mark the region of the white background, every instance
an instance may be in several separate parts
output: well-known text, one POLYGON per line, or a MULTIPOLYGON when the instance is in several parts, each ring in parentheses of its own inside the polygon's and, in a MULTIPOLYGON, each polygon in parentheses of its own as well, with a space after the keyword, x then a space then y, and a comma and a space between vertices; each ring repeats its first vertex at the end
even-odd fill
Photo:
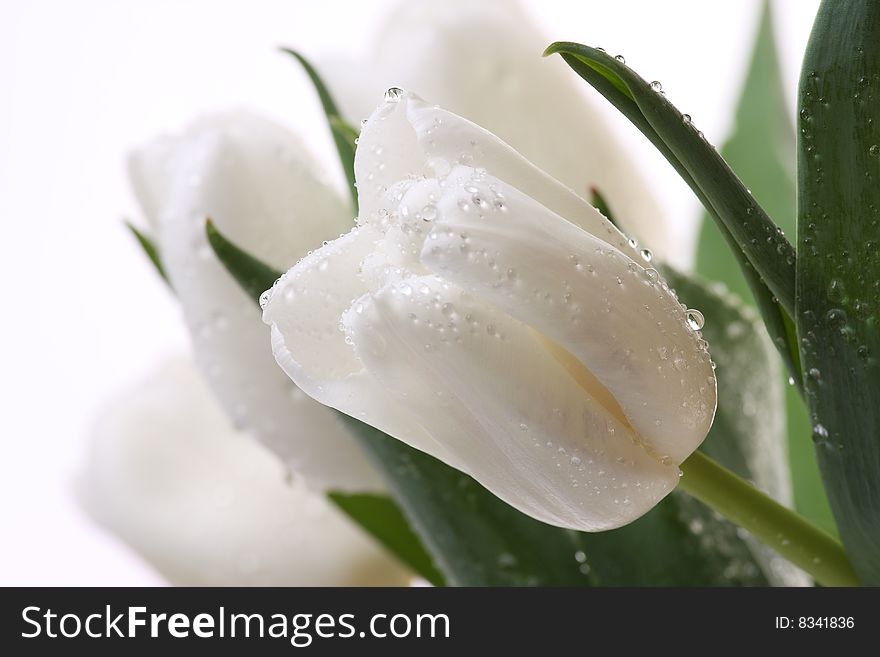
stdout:
MULTIPOLYGON (((334 157, 317 106, 302 73, 275 49, 285 43, 308 53, 331 52, 356 58, 393 3, 337 0, 314 2, 282 0, 216 1, 0 0, 0 313, 0 438, 2 442, 0 584, 156 584, 161 580, 120 543, 91 524, 72 499, 71 484, 81 462, 91 420, 114 391, 146 372, 167 353, 186 349, 186 337, 174 303, 121 225, 121 217, 138 215, 121 165, 126 151, 156 133, 176 128, 201 112, 237 106, 255 108, 296 129, 328 164, 334 157)), ((759 11, 758 1, 617 0, 523 1, 550 40, 576 40, 625 54, 628 63, 646 79, 661 79, 669 98, 690 115, 712 142, 719 143, 728 131, 759 11)), ((799 63, 818 1, 790 0, 774 5, 792 116, 799 63)), ((697 215, 697 204, 669 168, 629 125, 609 111, 627 146, 636 152, 668 206, 686 222, 697 215)))

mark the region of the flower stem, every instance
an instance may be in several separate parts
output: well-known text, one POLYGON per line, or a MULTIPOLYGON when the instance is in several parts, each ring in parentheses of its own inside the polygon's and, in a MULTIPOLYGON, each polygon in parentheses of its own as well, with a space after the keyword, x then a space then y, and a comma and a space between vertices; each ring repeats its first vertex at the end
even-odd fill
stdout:
POLYGON ((858 586, 860 583, 841 544, 831 536, 798 514, 783 506, 698 450, 680 465, 682 475, 680 486, 691 495, 744 529, 812 576, 822 586, 858 586))

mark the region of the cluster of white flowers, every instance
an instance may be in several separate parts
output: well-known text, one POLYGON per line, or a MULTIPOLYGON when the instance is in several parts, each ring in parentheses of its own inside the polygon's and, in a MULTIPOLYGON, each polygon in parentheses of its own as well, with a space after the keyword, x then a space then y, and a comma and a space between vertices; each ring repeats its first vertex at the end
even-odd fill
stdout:
POLYGON ((471 475, 506 502, 550 524, 592 531, 620 526, 642 515, 677 485, 680 463, 704 440, 717 402, 712 365, 696 328, 644 253, 581 198, 594 185, 609 201, 620 223, 668 259, 667 222, 627 155, 561 62, 540 59, 545 42, 515 6, 459 1, 402 3, 378 36, 371 66, 360 62, 357 81, 321 66, 347 117, 359 120, 393 83, 412 89, 451 112, 394 88, 363 125, 355 162, 360 211, 356 228, 345 198, 330 184, 293 133, 253 114, 225 114, 198 121, 180 135, 161 138, 132 155, 131 179, 190 330, 196 363, 217 402, 211 400, 185 364, 167 368, 149 386, 164 401, 122 400, 98 434, 82 492, 92 512, 178 583, 347 583, 371 571, 374 582, 401 582, 402 570, 312 493, 289 490, 269 456, 239 434, 252 435, 312 490, 383 491, 383 482, 330 406, 357 417, 471 475), (235 244, 285 274, 267 298, 262 316, 210 251, 203 228, 206 216, 235 244), (209 490, 219 478, 236 486, 236 501, 221 510, 209 490), (294 522, 302 544, 294 560, 275 533, 294 522), (151 460, 172 476, 160 496, 145 469, 151 460), (259 567, 241 566, 249 554, 259 555, 259 567), (217 549, 222 539, 237 549, 217 549))

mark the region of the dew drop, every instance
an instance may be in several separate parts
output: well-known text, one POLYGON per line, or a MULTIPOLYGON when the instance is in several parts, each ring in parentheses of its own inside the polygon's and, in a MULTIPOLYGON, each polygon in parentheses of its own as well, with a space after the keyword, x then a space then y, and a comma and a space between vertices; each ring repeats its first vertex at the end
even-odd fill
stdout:
POLYGON ((634 249, 638 248, 638 243, 636 239, 632 238, 631 237, 628 241, 629 246, 634 249))
POLYGON ((653 261, 652 260, 653 256, 652 252, 648 249, 644 248, 640 251, 640 255, 644 261, 649 262, 653 261))
POLYGON ((687 115, 686 113, 682 115, 682 122, 686 125, 690 125, 692 122, 692 118, 688 113, 687 115))
POLYGON ((265 291, 261 294, 259 298, 259 302, 260 308, 264 310, 268 303, 271 296, 271 289, 265 291))
POLYGON ((705 323, 705 319, 703 315, 699 310, 693 309, 688 309, 686 315, 687 325, 693 330, 697 331, 702 329, 705 323))
POLYGON ((510 568, 516 566, 517 562, 516 558, 513 554, 507 553, 501 553, 498 557, 498 565, 503 568, 510 568))
POLYGON ((880 145, 874 144, 869 149, 869 153, 870 155, 875 157, 880 156, 880 145))
POLYGON ((576 561, 581 564, 586 562, 587 558, 585 552, 578 550, 580 551, 576 551, 574 556, 576 561))
POLYGON ((813 426, 812 433, 812 438, 814 442, 821 442, 827 440, 829 436, 828 430, 827 430, 822 423, 818 423, 813 426))
POLYGON ((847 314, 841 309, 833 308, 826 313, 826 322, 833 327, 843 327, 847 322, 847 314))
POLYGON ((660 81, 655 80, 650 83, 650 87, 653 91, 658 92, 658 93, 663 91, 663 89, 662 85, 660 81))
POLYGON ((384 98, 385 102, 390 102, 394 103, 398 102, 405 93, 405 91, 398 87, 390 87, 385 91, 384 98))
POLYGON ((614 59, 622 64, 625 64, 626 62, 625 57, 622 55, 616 55, 614 59))
POLYGON ((437 210, 436 206, 432 204, 428 204, 423 207, 420 213, 423 221, 427 222, 431 222, 435 219, 437 214, 437 210))

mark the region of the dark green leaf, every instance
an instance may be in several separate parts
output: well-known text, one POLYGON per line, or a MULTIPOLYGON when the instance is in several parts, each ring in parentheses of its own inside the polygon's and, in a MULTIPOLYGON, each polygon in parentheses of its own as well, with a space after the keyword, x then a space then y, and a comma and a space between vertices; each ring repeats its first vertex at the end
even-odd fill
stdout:
POLYGON ((130 222, 126 221, 125 225, 135 237, 138 243, 160 276, 170 288, 171 284, 162 264, 158 249, 153 238, 143 232, 130 222))
POLYGON ((329 492, 328 497, 335 505, 356 522, 413 570, 435 586, 443 586, 445 582, 443 575, 437 570, 418 537, 411 529, 408 522, 397 505, 385 495, 358 493, 329 492))
POLYGON ((855 569, 865 584, 880 585, 880 309, 880 95, 880 4, 872 0, 824 1, 820 7, 807 48, 799 90, 798 187, 798 237, 799 251, 796 317, 804 370, 806 398, 814 423, 812 434, 823 478, 840 534, 855 569))
POLYGON ((599 190, 595 186, 590 188, 591 197, 590 204, 594 207, 613 224, 618 228, 621 228, 617 223, 609 206, 606 200, 599 190))
POLYGON ((206 219, 206 233, 208 241, 221 263, 233 262, 237 263, 235 278, 242 288, 255 303, 259 302, 260 296, 271 287, 280 274, 240 249, 235 245, 227 240, 217 229, 211 220, 206 219))
MULTIPOLYGON (((644 517, 624 528, 601 534, 580 533, 549 526, 518 512, 482 487, 470 477, 356 419, 345 416, 377 468, 385 475, 397 502, 450 584, 464 585, 536 585, 561 586, 661 584, 690 585, 767 584, 769 572, 751 545, 738 536, 736 528, 684 494, 675 493, 644 517)), ((236 256, 242 252, 226 247, 216 253, 237 280, 251 281, 253 259, 236 256)), ((398 538, 389 539, 383 526, 377 528, 376 521, 354 515, 356 520, 394 552, 398 538)), ((746 448, 742 446, 737 464, 749 463, 746 448)), ((702 296, 693 299, 706 311, 711 302, 702 296)), ((758 378, 765 372, 756 366, 748 371, 758 378)), ((261 284, 268 287, 276 276, 272 272, 261 284)), ((733 441, 744 439, 744 434, 726 438, 733 441)), ((761 381, 754 390, 763 390, 761 381)))
MULTIPOLYGON (((720 151, 722 155, 786 234, 794 234, 796 229, 795 136, 784 95, 769 1, 765 2, 749 68, 736 113, 734 130, 720 151)), ((785 386, 788 444, 796 509, 829 532, 837 533, 821 480, 810 436, 811 427, 805 405, 796 387, 785 386)), ((707 279, 723 282, 746 303, 755 303, 738 263, 730 251, 724 237, 708 215, 703 217, 696 262, 696 271, 707 279)), ((784 373, 785 378, 791 376, 800 385, 799 357, 796 352, 796 341, 788 341, 795 346, 791 361, 794 367, 784 373)))
POLYGON ((625 65, 600 50, 569 42, 557 42, 548 47, 544 55, 559 53, 568 64, 631 121, 667 159, 714 218, 730 248, 735 254, 750 286, 776 346, 787 363, 791 362, 792 345, 785 327, 784 313, 792 314, 794 305, 794 250, 763 210, 717 152, 705 141, 689 120, 668 102, 663 94, 655 90, 625 65))
POLYGON ((357 135, 356 131, 344 121, 327 87, 315 69, 306 58, 299 53, 289 48, 281 48, 282 52, 293 56, 302 66, 317 92, 329 125, 345 176, 348 182, 355 213, 357 213, 358 202, 354 174, 354 165, 355 143, 354 139, 357 135))

